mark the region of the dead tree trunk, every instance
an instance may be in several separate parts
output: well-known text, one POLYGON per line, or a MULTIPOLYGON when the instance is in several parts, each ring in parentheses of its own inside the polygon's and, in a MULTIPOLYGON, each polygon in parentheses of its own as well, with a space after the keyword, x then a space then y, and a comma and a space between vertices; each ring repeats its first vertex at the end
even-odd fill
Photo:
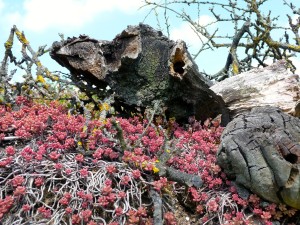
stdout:
POLYGON ((228 78, 212 86, 211 88, 214 92, 222 97, 230 110, 232 117, 237 114, 249 111, 255 107, 272 106, 280 108, 283 111, 289 113, 294 116, 299 117, 300 115, 300 105, 299 101, 300 97, 299 76, 287 71, 285 60, 281 60, 265 68, 254 69, 250 71, 228 78))
POLYGON ((118 109, 120 106, 132 109, 138 107, 142 109, 152 105, 154 101, 158 100, 162 102, 167 116, 174 117, 178 120, 186 120, 190 115, 195 115, 197 119, 203 120, 208 117, 214 117, 222 113, 222 120, 225 125, 228 121, 228 112, 222 98, 209 89, 211 82, 200 74, 196 65, 187 50, 185 43, 181 41, 175 42, 163 36, 161 32, 157 31, 146 25, 141 24, 138 26, 130 26, 120 34, 112 41, 98 41, 85 36, 69 39, 65 41, 53 43, 51 57, 63 66, 69 69, 72 75, 72 80, 82 85, 85 81, 84 91, 89 92, 93 84, 96 88, 91 92, 98 92, 108 86, 115 95, 114 107, 118 109))

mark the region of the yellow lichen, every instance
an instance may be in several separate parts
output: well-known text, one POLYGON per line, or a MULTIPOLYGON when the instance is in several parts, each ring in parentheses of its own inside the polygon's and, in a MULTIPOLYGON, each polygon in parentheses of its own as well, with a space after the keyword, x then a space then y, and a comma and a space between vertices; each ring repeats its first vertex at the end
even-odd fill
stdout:
POLYGON ((16 30, 16 32, 15 32, 19 40, 22 44, 28 45, 29 43, 29 42, 25 37, 24 33, 20 32, 21 31, 16 30))
POLYGON ((55 75, 52 75, 51 78, 53 81, 58 81, 59 79, 59 77, 55 75))
POLYGON ((37 67, 41 67, 42 65, 40 61, 37 61, 36 64, 37 67))
POLYGON ((108 111, 110 109, 110 105, 107 103, 102 103, 104 104, 99 104, 99 107, 100 111, 108 111))
POLYGON ((159 170, 155 165, 153 168, 153 172, 156 173, 160 172, 159 171, 159 170))
POLYGON ((9 41, 6 41, 5 44, 5 48, 7 49, 11 49, 12 48, 13 42, 9 41))
POLYGON ((59 80, 59 76, 55 75, 53 75, 46 67, 45 72, 47 77, 53 81, 58 81, 59 80))
POLYGON ((45 83, 43 86, 46 90, 49 90, 49 85, 45 83))
POLYGON ((233 72, 235 75, 239 74, 239 67, 238 63, 234 61, 232 65, 233 72))
POLYGON ((41 83, 43 84, 47 83, 46 82, 43 76, 41 75, 37 75, 36 81, 41 83))

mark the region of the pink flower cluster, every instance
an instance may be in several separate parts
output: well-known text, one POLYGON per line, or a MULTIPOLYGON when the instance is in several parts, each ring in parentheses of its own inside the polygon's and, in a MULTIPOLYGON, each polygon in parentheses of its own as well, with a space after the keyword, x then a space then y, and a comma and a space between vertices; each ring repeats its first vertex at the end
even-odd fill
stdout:
MULTIPOLYGON (((4 179, 0 184, 0 219, 4 218, 9 213, 22 213, 24 220, 34 220, 29 215, 38 215, 33 222, 37 222, 41 219, 48 220, 59 218, 65 221, 72 221, 72 224, 97 225, 109 220, 110 225, 124 224, 141 225, 153 225, 153 211, 152 206, 145 208, 149 201, 149 190, 153 189, 162 196, 168 195, 179 198, 183 195, 199 216, 201 223, 209 222, 217 224, 252 224, 252 217, 259 220, 263 224, 269 225, 272 220, 282 221, 284 217, 293 217, 298 212, 282 205, 268 204, 262 204, 260 197, 251 194, 247 200, 239 196, 236 189, 227 178, 216 163, 216 153, 223 129, 218 121, 206 120, 202 125, 193 119, 187 129, 181 127, 171 120, 165 124, 156 124, 137 116, 129 119, 115 118, 102 121, 95 119, 88 121, 81 115, 69 115, 66 109, 56 102, 52 102, 48 104, 35 104, 20 96, 17 100, 20 108, 14 111, 8 107, 0 106, 0 142, 5 150, 0 152, 0 172, 4 179), (185 188, 166 177, 160 177, 158 165, 162 153, 169 155, 166 165, 183 172, 200 176, 204 185, 200 188, 191 187, 185 188), (123 144, 118 136, 118 132, 112 119, 123 131, 123 144), (7 142, 2 139, 6 137, 17 138, 18 142, 7 142)), ((172 225, 177 223, 174 213, 168 207, 173 204, 165 204, 163 217, 165 224, 172 225)))
POLYGON ((172 212, 167 212, 164 214, 165 224, 168 225, 175 225, 177 224, 175 216, 172 212))
POLYGON ((3 199, 0 199, 0 222, 1 220, 4 216, 10 209, 13 205, 14 204, 14 200, 13 196, 7 196, 3 199))
POLYGON ((127 214, 128 218, 129 225, 130 224, 143 224, 143 221, 144 219, 147 215, 146 209, 144 207, 140 207, 140 208, 137 209, 139 210, 129 210, 127 214))
POLYGON ((45 218, 50 218, 52 214, 51 210, 46 208, 47 207, 41 206, 43 207, 40 207, 36 210, 45 218))

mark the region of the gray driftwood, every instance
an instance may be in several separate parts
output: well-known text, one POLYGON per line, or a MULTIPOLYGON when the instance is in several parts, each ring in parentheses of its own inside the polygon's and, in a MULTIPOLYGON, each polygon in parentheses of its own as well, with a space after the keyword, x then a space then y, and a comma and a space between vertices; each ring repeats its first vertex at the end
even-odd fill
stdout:
POLYGON ((100 41, 84 36, 77 38, 72 38, 65 41, 53 43, 51 57, 63 66, 69 69, 72 75, 72 80, 78 83, 84 84, 80 81, 84 81, 88 84, 82 89, 88 92, 100 92, 100 89, 105 89, 108 85, 115 94, 115 100, 114 105, 118 110, 121 106, 127 109, 133 109, 137 107, 142 109, 152 105, 154 100, 158 100, 162 102, 166 110, 166 116, 174 117, 178 120, 187 119, 190 115, 195 115, 197 119, 202 120, 222 114, 222 120, 225 125, 228 121, 228 112, 221 97, 217 95, 209 88, 211 82, 199 73, 197 66, 190 55, 184 42, 181 41, 175 42, 163 36, 161 32, 157 31, 146 25, 141 24, 138 26, 129 26, 111 41, 100 41), (97 87, 91 91, 92 84, 97 87))
POLYGON ((278 108, 268 107, 260 107, 252 109, 250 113, 244 114, 238 116, 226 126, 221 138, 221 142, 217 157, 218 157, 218 163, 225 171, 230 178, 236 181, 236 183, 243 186, 267 200, 278 203, 284 203, 295 208, 300 209, 300 145, 300 120, 294 117, 282 112, 278 108))
POLYGON ((212 86, 211 89, 212 90, 223 98, 226 104, 231 111, 231 116, 237 115, 239 113, 249 111, 254 107, 271 105, 270 106, 278 107, 284 111, 298 117, 300 116, 300 104, 297 103, 300 97, 299 84, 299 76, 291 73, 286 69, 285 60, 281 60, 265 68, 258 68, 226 79, 212 86))

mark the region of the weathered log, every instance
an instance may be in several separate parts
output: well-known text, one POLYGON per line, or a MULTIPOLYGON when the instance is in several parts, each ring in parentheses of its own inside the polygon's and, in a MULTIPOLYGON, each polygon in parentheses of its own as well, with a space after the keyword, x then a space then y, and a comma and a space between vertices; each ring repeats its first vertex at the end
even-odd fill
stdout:
POLYGON ((190 55, 184 42, 181 41, 175 42, 163 36, 161 32, 157 31, 146 25, 141 24, 138 26, 130 26, 110 42, 111 41, 98 41, 85 36, 69 39, 66 41, 53 43, 51 57, 63 66, 69 69, 75 82, 86 81, 89 87, 94 85, 99 89, 109 86, 115 94, 115 101, 114 106, 118 109, 121 105, 125 108, 131 108, 138 107, 143 109, 149 106, 153 105, 153 101, 159 100, 164 104, 161 106, 166 108, 166 115, 170 117, 174 117, 178 120, 186 120, 190 115, 195 115, 197 119, 202 121, 208 117, 214 117, 222 113, 222 121, 225 125, 228 121, 228 111, 224 104, 222 98, 209 89, 211 82, 200 74, 197 66, 190 55))
POLYGON ((217 156, 217 162, 224 170, 226 174, 238 184, 252 191, 268 201, 286 204, 300 210, 300 119, 281 112, 278 108, 268 107, 259 107, 253 109, 250 113, 242 114, 233 119, 226 127, 222 135, 220 145, 217 156))
POLYGON ((299 83, 299 76, 288 71, 285 65, 287 63, 283 60, 281 60, 265 68, 259 68, 231 77, 212 86, 211 89, 212 90, 223 98, 230 111, 231 116, 233 116, 243 112, 249 111, 254 107, 266 106, 268 105, 280 108, 282 110, 295 116, 300 116, 300 105, 297 103, 300 98, 299 83))

